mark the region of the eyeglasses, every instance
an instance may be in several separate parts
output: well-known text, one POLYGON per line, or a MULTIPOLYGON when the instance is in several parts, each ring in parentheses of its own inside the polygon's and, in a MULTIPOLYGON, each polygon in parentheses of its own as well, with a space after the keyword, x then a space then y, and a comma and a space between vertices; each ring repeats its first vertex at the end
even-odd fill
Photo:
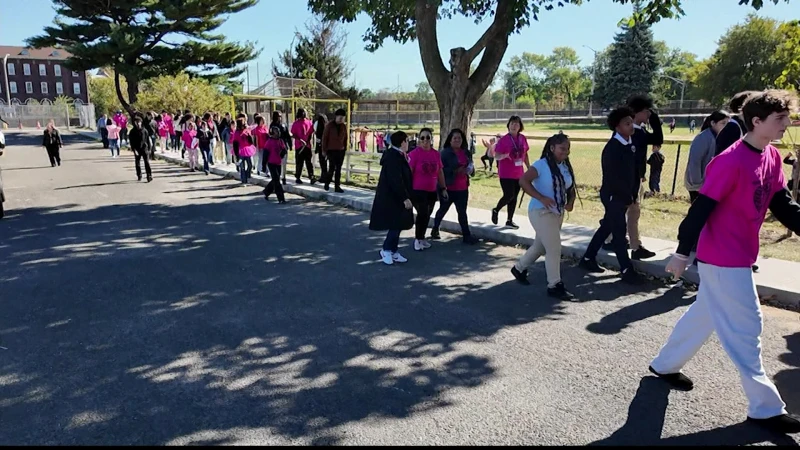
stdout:
POLYGON ((420 135, 419 140, 424 141, 430 140, 433 138, 430 136, 421 136, 420 135))

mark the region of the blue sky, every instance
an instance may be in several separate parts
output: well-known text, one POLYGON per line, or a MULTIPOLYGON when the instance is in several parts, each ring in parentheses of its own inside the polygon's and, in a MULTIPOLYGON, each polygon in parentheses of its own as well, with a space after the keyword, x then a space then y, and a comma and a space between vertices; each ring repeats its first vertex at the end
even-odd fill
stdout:
MULTIPOLYGON (((619 5, 608 0, 591 0, 580 6, 568 6, 540 13, 540 21, 512 36, 504 63, 511 57, 524 51, 548 54, 555 46, 570 46, 576 49, 583 62, 589 64, 593 55, 584 45, 600 50, 612 42, 619 20, 630 13, 630 7, 619 5)), ((256 7, 228 18, 219 31, 235 41, 255 41, 263 50, 259 59, 250 66, 251 85, 257 85, 257 71, 262 83, 269 79, 270 61, 291 44, 294 30, 305 31, 304 23, 311 17, 304 0, 261 0, 256 7)), ((368 16, 362 16, 353 23, 344 25, 349 34, 346 52, 356 68, 353 78, 359 87, 376 91, 382 88, 396 89, 399 81, 402 90, 410 90, 425 78, 416 41, 403 45, 389 41, 375 53, 365 52, 362 37, 370 24, 368 16)), ((752 8, 738 5, 738 0, 684 0, 685 17, 679 20, 666 20, 654 26, 655 37, 673 47, 679 47, 705 58, 714 52, 718 39, 729 27, 742 21, 752 8)), ((22 3, 11 0, 0 0, 0 45, 22 45, 25 38, 40 33, 45 25, 51 24, 55 15, 50 0, 26 0, 22 3)), ((468 48, 477 40, 488 24, 475 24, 464 17, 440 22, 438 27, 440 46, 444 55, 449 55, 449 49, 460 46, 468 48)), ((779 5, 766 4, 759 14, 783 20, 800 19, 800 10, 794 0, 792 7, 782 1, 779 5)))

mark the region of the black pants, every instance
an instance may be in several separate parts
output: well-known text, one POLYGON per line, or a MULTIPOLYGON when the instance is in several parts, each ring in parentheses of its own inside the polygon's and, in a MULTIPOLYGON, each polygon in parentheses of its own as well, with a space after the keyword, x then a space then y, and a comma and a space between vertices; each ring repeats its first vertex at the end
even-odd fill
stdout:
POLYGON ((265 196, 270 196, 273 192, 276 193, 278 200, 281 202, 285 201, 284 191, 281 183, 280 176, 282 165, 280 164, 267 164, 271 179, 264 191, 265 196))
POLYGON ((155 160, 155 156, 156 146, 157 139, 155 135, 151 135, 153 136, 150 136, 150 140, 149 155, 151 160, 155 160))
POLYGON ((597 254, 609 235, 613 236, 611 243, 614 248, 622 273, 633 266, 627 251, 626 238, 627 229, 626 216, 627 206, 616 200, 611 200, 608 195, 601 193, 600 197, 605 209, 605 213, 600 226, 594 235, 585 253, 584 258, 595 261, 597 254))
POLYGON ((134 149, 135 163, 136 174, 138 179, 141 179, 142 175, 141 168, 141 160, 144 160, 145 171, 148 178, 152 178, 152 174, 151 167, 149 161, 149 155, 147 150, 143 149, 134 149))
POLYGON ((479 159, 483 162, 485 169, 487 166, 487 161, 488 163, 488 168, 491 169, 493 168, 494 158, 489 157, 488 155, 484 155, 479 159))
POLYGON ((295 176, 296 180, 300 180, 302 174, 303 164, 305 164, 306 169, 308 173, 309 179, 314 180, 314 170, 312 162, 312 150, 308 147, 304 147, 296 151, 295 155, 296 161, 296 167, 295 176))
POLYGON ((400 238, 401 230, 388 230, 387 235, 384 241, 382 248, 385 251, 389 251, 395 253, 399 250, 399 242, 400 238))
POLYGON ((447 213, 451 205, 455 204, 458 215, 458 221, 461 228, 463 238, 468 238, 471 234, 467 214, 467 208, 469 196, 469 190, 463 191, 448 191, 449 196, 447 200, 440 198, 440 207, 436 214, 433 229, 438 230, 444 217, 447 213))
POLYGON ((322 154, 322 152, 318 150, 317 153, 318 153, 320 169, 320 178, 323 182, 328 179, 327 178, 328 174, 328 169, 327 164, 328 164, 326 156, 322 154))
POLYGON ((648 180, 649 184, 649 188, 651 192, 660 192, 660 188, 661 174, 662 173, 661 169, 657 170, 651 169, 650 179, 648 180))
POLYGON ((328 169, 327 177, 324 184, 329 185, 333 181, 336 188, 340 187, 341 175, 341 171, 345 158, 346 150, 328 150, 327 154, 328 164, 329 164, 328 169))
POLYGON ((99 130, 101 137, 102 144, 104 149, 109 149, 108 130, 105 128, 100 128, 99 130))
POLYGON ((128 144, 129 144, 128 133, 127 127, 122 127, 120 130, 119 137, 119 141, 121 147, 121 145, 123 140, 128 144))
POLYGON ((60 166, 61 164, 60 151, 60 147, 57 145, 46 146, 47 153, 52 166, 55 167, 56 165, 60 166))
POLYGON ((689 194, 691 203, 692 203, 698 198, 699 194, 699 192, 697 191, 689 191, 689 194))
POLYGON ((506 221, 511 222, 513 219, 514 213, 517 206, 519 193, 521 188, 518 179, 500 179, 501 188, 503 192, 503 196, 498 203, 495 209, 496 211, 500 211, 505 206, 507 206, 508 220, 506 221))
POLYGON ((437 200, 437 193, 433 192, 414 190, 412 194, 412 202, 417 212, 415 224, 415 238, 419 240, 425 239, 427 228, 437 200))

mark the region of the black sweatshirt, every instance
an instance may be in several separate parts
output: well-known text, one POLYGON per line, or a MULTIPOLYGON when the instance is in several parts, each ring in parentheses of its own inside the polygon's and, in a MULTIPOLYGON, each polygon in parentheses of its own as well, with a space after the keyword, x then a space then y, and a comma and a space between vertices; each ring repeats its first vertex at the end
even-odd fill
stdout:
MULTIPOLYGON (((700 193, 697 198, 692 204, 685 218, 679 226, 677 254, 688 256, 698 239, 703 228, 718 202, 700 193)), ((784 188, 773 195, 768 208, 779 222, 795 233, 800 233, 800 206, 793 199, 788 189, 784 188)), ((762 151, 745 142, 750 149, 757 152, 762 151)))
POLYGON ((745 125, 743 120, 737 116, 733 116, 731 121, 724 127, 716 137, 716 147, 715 156, 718 155, 742 138, 745 132, 745 125))
POLYGON ((623 144, 615 135, 608 142, 604 148, 601 156, 602 178, 601 194, 610 196, 610 200, 618 200, 627 205, 632 204, 634 199, 638 196, 639 180, 636 176, 636 156, 631 144, 623 144))

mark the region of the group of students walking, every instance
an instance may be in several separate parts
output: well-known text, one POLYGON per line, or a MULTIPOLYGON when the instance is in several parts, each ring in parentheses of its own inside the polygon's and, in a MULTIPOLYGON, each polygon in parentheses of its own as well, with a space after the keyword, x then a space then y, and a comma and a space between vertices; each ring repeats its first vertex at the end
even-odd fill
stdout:
MULTIPOLYGON (((791 197, 781 166, 781 155, 770 143, 781 138, 790 123, 789 112, 797 108, 797 97, 787 91, 746 92, 731 105, 735 119, 728 121, 726 112, 712 113, 702 126, 709 132, 696 138, 689 165, 699 160, 706 166, 687 168, 687 184, 694 202, 679 229, 679 246, 666 268, 677 279, 686 269, 691 251, 696 248, 701 284, 696 300, 677 323, 674 331, 648 369, 677 389, 691 390, 694 383, 680 371, 714 331, 739 372, 749 404, 747 420, 773 431, 784 433, 800 433, 800 419, 788 413, 778 391, 766 375, 762 364, 760 340, 762 317, 752 269, 758 254, 760 229, 768 209, 788 229, 800 233, 800 206, 791 197), (731 142, 724 140, 726 134, 735 137, 731 142)), ((437 198, 442 204, 434 221, 431 238, 438 238, 441 220, 451 203, 456 203, 465 244, 478 242, 470 233, 466 218, 469 178, 474 172, 471 153, 463 148, 467 136, 459 129, 451 130, 439 153, 431 147, 432 130, 425 128, 418 133, 421 145, 408 153, 408 136, 401 130, 390 135, 391 146, 382 157, 380 177, 370 217, 369 229, 388 232, 379 256, 386 265, 408 261, 398 250, 401 231, 415 227, 414 250, 423 251, 431 246, 424 237, 437 198), (416 224, 412 210, 417 209, 416 224)), ((492 220, 496 225, 501 208, 508 207, 506 227, 517 228, 512 217, 520 188, 529 196, 528 217, 536 233, 535 242, 510 270, 519 283, 529 285, 527 270, 536 260, 545 255, 547 294, 566 301, 574 298, 560 278, 561 230, 565 213, 571 211, 578 196, 575 174, 569 161, 570 141, 562 132, 547 139, 539 159, 530 165, 520 118, 512 117, 507 124, 509 133, 493 142, 503 196, 492 211, 492 220)), ((638 284, 644 280, 635 272, 631 260, 650 258, 656 255, 642 246, 637 226, 643 194, 644 170, 649 146, 655 154, 663 142, 661 124, 648 97, 638 96, 609 114, 607 122, 612 135, 602 152, 601 165, 603 176, 600 197, 606 212, 579 265, 590 272, 603 272, 595 257, 611 235, 610 247, 617 255, 623 281, 638 284), (652 133, 643 129, 649 123, 652 133)))

